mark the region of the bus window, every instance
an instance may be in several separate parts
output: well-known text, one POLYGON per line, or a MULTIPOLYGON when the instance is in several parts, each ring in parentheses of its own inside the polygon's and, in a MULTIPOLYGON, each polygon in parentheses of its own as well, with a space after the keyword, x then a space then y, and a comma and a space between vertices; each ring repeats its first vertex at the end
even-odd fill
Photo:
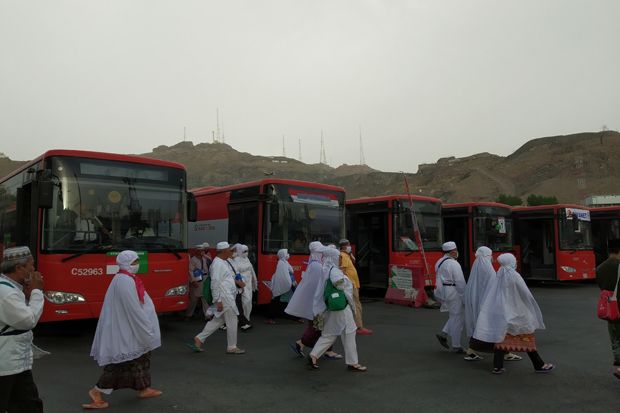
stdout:
POLYGON ((146 165, 78 158, 53 157, 49 161, 54 186, 52 207, 43 211, 43 249, 48 252, 66 252, 115 248, 122 249, 148 249, 152 251, 185 248, 185 228, 184 221, 185 211, 182 207, 186 194, 181 190, 183 186, 183 171, 157 169, 146 165))
MULTIPOLYGON (((442 239, 441 205, 435 203, 420 201, 413 201, 416 217, 424 249, 441 249, 442 239)), ((408 201, 395 201, 394 215, 393 219, 394 225, 393 231, 394 237, 393 243, 395 251, 417 251, 418 247, 414 238, 414 229, 408 201)))
POLYGON ((571 216, 567 216, 565 209, 560 212, 559 223, 559 229, 560 249, 565 250, 589 250, 593 249, 591 226, 588 215, 587 220, 581 218, 576 214, 571 214, 571 216))
POLYGON ((474 251, 481 246, 485 246, 494 251, 511 251, 513 247, 513 229, 512 220, 509 216, 510 212, 496 207, 476 207, 476 213, 473 219, 473 232, 474 243, 473 247, 474 251))

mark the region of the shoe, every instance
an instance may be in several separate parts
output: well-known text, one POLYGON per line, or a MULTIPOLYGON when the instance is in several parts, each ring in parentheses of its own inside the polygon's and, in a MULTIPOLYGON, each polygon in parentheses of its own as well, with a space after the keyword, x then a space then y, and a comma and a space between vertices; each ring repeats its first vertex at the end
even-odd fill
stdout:
POLYGON ((240 328, 242 331, 246 331, 252 328, 252 325, 250 324, 245 324, 240 327, 240 328))
POLYGON ((357 365, 348 365, 347 368, 349 371, 356 372, 365 372, 368 370, 367 367, 359 364, 357 365))
POLYGON ((545 364, 544 366, 539 369, 535 370, 536 373, 549 373, 555 369, 555 365, 551 364, 545 364))
POLYGON ((364 328, 358 328, 356 331, 357 334, 360 335, 371 335, 373 334, 372 330, 371 330, 364 328))
POLYGON ((492 371, 493 374, 503 374, 505 372, 505 368, 494 368, 492 371))
POLYGON ((226 354, 231 354, 238 355, 245 354, 246 352, 245 350, 241 349, 236 347, 236 348, 229 350, 226 351, 226 354))
POLYGON ((305 356, 300 345, 297 342, 290 344, 290 346, 289 346, 298 356, 299 357, 303 357, 305 356))
POLYGON ((447 349, 449 349, 447 338, 441 334, 436 334, 436 338, 437 338, 441 346, 442 346, 447 349))
POLYGON ((504 360, 509 361, 518 361, 522 360, 522 357, 516 354, 512 353, 507 353, 509 354, 504 355, 504 360))
POLYGON ((464 360, 469 361, 476 361, 483 360, 483 357, 482 357, 475 353, 471 353, 464 356, 464 360))
POLYGON ((222 325, 219 329, 223 331, 227 330, 227 326, 226 325, 222 325))

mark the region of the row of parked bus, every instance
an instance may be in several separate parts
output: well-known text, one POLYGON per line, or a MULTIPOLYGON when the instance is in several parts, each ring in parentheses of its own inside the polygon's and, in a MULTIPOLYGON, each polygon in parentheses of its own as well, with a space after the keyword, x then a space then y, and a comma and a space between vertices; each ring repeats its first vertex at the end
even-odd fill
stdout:
POLYGON ((210 187, 188 190, 185 166, 177 163, 132 156, 82 151, 55 150, 47 152, 0 180, 0 248, 16 245, 28 245, 33 253, 37 267, 45 275, 47 300, 42 321, 53 321, 98 317, 107 286, 116 272, 115 257, 123 249, 133 249, 141 255, 140 273, 159 313, 183 310, 187 304, 188 248, 206 241, 213 245, 222 240, 247 244, 259 279, 258 304, 270 302, 271 294, 264 282, 270 280, 277 263, 277 250, 288 248, 295 276, 299 279, 308 257, 307 245, 313 239, 332 244, 345 237, 354 245, 362 288, 386 288, 389 274, 394 267, 417 268, 429 276, 427 285, 433 283, 433 265, 440 255, 443 240, 454 240, 459 246, 461 263, 466 271, 471 265, 475 249, 484 244, 497 252, 512 251, 518 256, 522 272, 526 278, 552 280, 590 279, 594 277, 594 245, 605 250, 606 240, 620 237, 620 210, 615 208, 591 210, 578 206, 564 205, 529 208, 515 208, 495 203, 441 204, 440 200, 426 197, 388 196, 345 201, 345 191, 341 187, 282 179, 268 179, 225 187, 210 187))

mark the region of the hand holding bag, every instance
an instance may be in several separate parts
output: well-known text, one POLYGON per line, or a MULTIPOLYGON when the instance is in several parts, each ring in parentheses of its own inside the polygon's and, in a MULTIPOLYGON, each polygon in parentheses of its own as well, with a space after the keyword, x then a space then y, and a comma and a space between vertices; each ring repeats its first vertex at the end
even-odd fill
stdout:
POLYGON ((620 317, 620 311, 618 305, 617 297, 618 287, 618 283, 620 280, 620 264, 618 268, 618 273, 617 277, 616 284, 614 291, 604 290, 601 291, 599 300, 598 305, 598 317, 603 320, 612 321, 618 320, 620 317))

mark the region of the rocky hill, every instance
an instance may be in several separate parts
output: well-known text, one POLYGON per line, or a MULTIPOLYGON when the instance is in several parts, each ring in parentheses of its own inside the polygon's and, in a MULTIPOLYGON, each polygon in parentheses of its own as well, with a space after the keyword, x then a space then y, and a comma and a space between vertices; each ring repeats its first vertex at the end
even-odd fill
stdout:
MULTIPOLYGON (((526 198, 530 194, 555 195, 560 202, 580 203, 587 195, 620 193, 616 177, 620 176, 620 133, 611 131, 534 139, 528 142, 512 154, 506 157, 483 153, 461 158, 443 158, 432 164, 420 164, 418 173, 407 175, 412 193, 437 197, 445 202, 494 201, 500 193, 526 198)), ((238 151, 225 144, 182 142, 173 146, 160 146, 142 155, 182 163, 187 167, 190 188, 206 186, 218 186, 259 179, 270 176, 320 182, 342 186, 346 189, 348 198, 399 193, 405 192, 402 174, 382 172, 365 166, 345 165, 335 168, 321 164, 306 164, 294 159, 278 156, 271 157, 257 156, 238 151)), ((0 175, 6 174, 20 163, 3 157, 0 161, 0 175)))

